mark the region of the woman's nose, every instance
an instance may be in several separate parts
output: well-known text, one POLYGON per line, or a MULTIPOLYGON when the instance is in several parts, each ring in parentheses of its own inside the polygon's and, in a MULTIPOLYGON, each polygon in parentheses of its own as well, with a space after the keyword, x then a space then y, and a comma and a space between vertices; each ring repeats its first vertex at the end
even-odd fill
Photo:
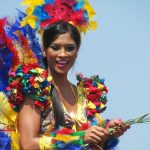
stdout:
POLYGON ((67 56, 67 52, 66 52, 65 48, 61 48, 59 54, 60 57, 66 57, 67 56))

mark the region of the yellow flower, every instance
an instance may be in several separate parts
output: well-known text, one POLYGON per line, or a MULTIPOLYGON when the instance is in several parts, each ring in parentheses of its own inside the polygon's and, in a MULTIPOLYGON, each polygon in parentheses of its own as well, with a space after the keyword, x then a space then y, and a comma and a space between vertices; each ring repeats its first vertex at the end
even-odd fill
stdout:
POLYGON ((50 87, 46 87, 45 90, 49 92, 51 88, 50 87))
POLYGON ((96 106, 90 101, 87 106, 89 109, 96 109, 96 106))
POLYGON ((48 76, 47 80, 50 82, 52 80, 52 76, 48 76))
POLYGON ((38 92, 37 95, 40 96, 40 92, 38 92))
POLYGON ((83 91, 86 95, 89 93, 88 90, 88 88, 84 88, 83 91))
POLYGON ((35 81, 43 82, 44 81, 44 77, 43 79, 40 75, 39 77, 37 77, 36 76, 35 81))
POLYGON ((39 84, 37 83, 35 83, 34 86, 35 88, 39 88, 39 84))
POLYGON ((102 103, 100 105, 101 110, 102 109, 106 106, 102 103))
POLYGON ((100 84, 98 84, 98 88, 99 90, 103 90, 104 89, 104 85, 100 84))
POLYGON ((42 74, 43 73, 43 69, 41 68, 37 68, 35 69, 37 73, 42 74))

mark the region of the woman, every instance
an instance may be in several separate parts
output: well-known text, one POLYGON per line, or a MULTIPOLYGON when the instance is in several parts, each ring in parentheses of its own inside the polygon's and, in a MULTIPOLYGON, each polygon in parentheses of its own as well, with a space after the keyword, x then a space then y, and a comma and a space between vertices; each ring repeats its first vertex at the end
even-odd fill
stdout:
MULTIPOLYGON (((126 131, 128 127, 120 120, 103 121, 99 114, 104 109, 105 99, 105 94, 107 93, 107 89, 102 81, 97 77, 86 79, 80 79, 77 87, 70 82, 67 78, 68 72, 74 64, 77 57, 81 41, 80 32, 95 27, 95 23, 91 21, 91 18, 95 13, 91 7, 87 0, 79 1, 74 0, 70 1, 59 0, 35 1, 25 0, 24 3, 30 5, 27 9, 27 15, 20 12, 19 20, 17 20, 12 26, 12 30, 10 27, 11 23, 10 23, 6 34, 4 30, 5 26, 5 18, 0 23, 1 28, 0 33, 0 48, 6 53, 11 55, 1 58, 6 58, 4 65, 9 71, 11 68, 10 75, 7 97, 2 96, 0 98, 0 103, 7 103, 7 107, 8 109, 0 108, 7 113, 2 113, 3 123, 6 122, 2 129, 6 139, 9 139, 8 133, 5 134, 5 128, 9 133, 14 143, 12 146, 18 146, 18 143, 14 140, 18 135, 19 130, 19 149, 27 150, 40 149, 73 149, 74 144, 80 149, 106 149, 114 146, 110 145, 115 138, 113 137, 118 137, 126 131), (41 62, 33 58, 39 56, 39 52, 35 35, 36 30, 30 28, 29 25, 32 27, 40 27, 40 31, 44 29, 42 43, 43 41, 43 55, 45 58, 45 64, 46 68, 41 67, 41 62), (22 50, 23 56, 19 54, 18 56, 21 56, 21 65, 19 65, 20 58, 16 59, 19 47, 22 50), (60 140, 60 136, 65 131, 67 132, 67 136, 60 140), (6 61, 8 64, 13 64, 13 67, 8 68, 6 61), (103 103, 95 100, 101 98, 103 103), (10 58, 11 58, 14 53, 12 61, 9 63, 10 58), (19 112, 17 113, 11 110, 12 108, 19 112), (7 98, 12 107, 6 102, 7 98), (87 92, 89 86, 92 88, 87 92), (97 104, 93 105, 92 100, 97 104), (109 132, 111 128, 113 132, 109 132), (7 119, 3 118, 7 116, 7 119)), ((0 58, 0 64, 4 61, 0 58)), ((3 91, 6 91, 5 86, 3 91)))
MULTIPOLYGON (((81 130, 81 123, 87 122, 87 117, 85 116, 86 100, 84 97, 84 102, 83 109, 79 106, 81 102, 80 101, 79 94, 76 86, 71 83, 67 78, 68 72, 73 65, 77 57, 80 45, 81 40, 79 31, 72 25, 65 22, 61 21, 51 25, 48 29, 44 31, 43 35, 43 39, 44 55, 46 58, 47 64, 47 68, 50 76, 52 76, 52 85, 53 83, 56 91, 54 98, 52 95, 52 103, 51 108, 47 108, 48 112, 45 118, 48 118, 46 127, 45 128, 46 120, 41 120, 44 113, 40 111, 38 107, 34 107, 34 102, 26 95, 24 102, 19 113, 19 121, 20 143, 21 149, 39 149, 39 140, 40 142, 39 134, 42 133, 42 134, 48 132, 44 128, 48 129, 49 135, 56 127, 63 126, 71 128, 75 126, 76 130, 81 130)), ((85 143, 97 145, 103 148, 106 141, 110 136, 108 130, 109 127, 121 127, 113 134, 117 137, 121 135, 129 128, 125 126, 123 122, 118 120, 114 120, 109 123, 106 129, 99 126, 92 126, 88 128, 85 132, 83 139, 85 143)), ((50 149, 51 138, 47 137, 49 141, 49 147, 50 149)))

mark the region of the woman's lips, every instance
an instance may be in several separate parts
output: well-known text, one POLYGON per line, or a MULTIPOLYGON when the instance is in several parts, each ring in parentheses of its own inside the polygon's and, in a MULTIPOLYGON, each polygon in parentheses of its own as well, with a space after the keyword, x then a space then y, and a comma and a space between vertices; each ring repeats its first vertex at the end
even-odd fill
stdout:
POLYGON ((56 61, 56 63, 57 67, 62 68, 66 67, 66 66, 68 62, 68 60, 60 60, 56 61))

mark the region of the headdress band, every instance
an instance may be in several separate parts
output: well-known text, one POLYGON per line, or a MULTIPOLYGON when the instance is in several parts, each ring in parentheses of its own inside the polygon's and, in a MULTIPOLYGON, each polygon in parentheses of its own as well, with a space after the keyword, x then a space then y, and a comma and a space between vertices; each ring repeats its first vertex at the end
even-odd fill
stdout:
POLYGON ((21 23, 21 26, 24 26, 28 24, 33 28, 41 29, 45 29, 51 24, 55 22, 62 21, 70 23, 77 27, 80 32, 85 32, 89 29, 93 30, 96 29, 97 25, 96 21, 91 21, 92 17, 96 14, 95 12, 89 3, 88 0, 24 0, 22 3, 22 5, 28 5, 28 7, 26 9, 26 13, 27 15, 21 23))

